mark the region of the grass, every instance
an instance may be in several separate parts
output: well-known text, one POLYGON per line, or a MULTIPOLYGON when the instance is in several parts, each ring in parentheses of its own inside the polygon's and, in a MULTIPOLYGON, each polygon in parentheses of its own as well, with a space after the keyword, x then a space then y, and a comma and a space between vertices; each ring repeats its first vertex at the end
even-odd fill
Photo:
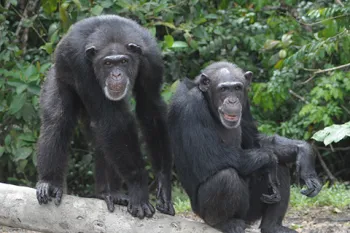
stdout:
POLYGON ((314 207, 331 206, 337 208, 345 208, 350 206, 350 189, 345 186, 347 185, 341 184, 336 184, 331 187, 327 184, 325 184, 319 194, 313 198, 309 198, 301 194, 300 193, 300 187, 293 186, 291 187, 290 206, 294 208, 314 207))
POLYGON ((176 213, 182 213, 192 211, 191 208, 190 201, 187 195, 183 189, 177 185, 175 185, 172 190, 174 205, 174 207, 176 211, 176 213))
MULTIPOLYGON (((350 189, 343 184, 336 184, 331 187, 327 184, 325 184, 322 189, 320 193, 315 197, 311 198, 305 196, 300 193, 301 188, 293 185, 291 188, 291 192, 290 201, 289 205, 293 208, 298 209, 308 207, 315 207, 330 206, 341 209, 346 208, 350 206, 350 189)), ((189 199, 187 195, 182 188, 177 185, 173 187, 173 199, 176 213, 182 213, 191 211, 191 207, 189 199)))

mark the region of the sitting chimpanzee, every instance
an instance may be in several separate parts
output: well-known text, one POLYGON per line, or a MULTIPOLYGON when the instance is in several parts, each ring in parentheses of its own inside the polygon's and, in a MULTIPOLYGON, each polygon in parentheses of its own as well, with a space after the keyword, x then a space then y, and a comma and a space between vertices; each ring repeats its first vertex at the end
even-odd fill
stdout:
POLYGON ((50 71, 43 86, 40 100, 42 125, 38 145, 38 165, 39 181, 37 185, 37 198, 40 204, 46 203, 54 197, 56 205, 60 203, 63 192, 62 188, 67 168, 68 148, 72 132, 77 122, 77 118, 84 119, 88 130, 92 133, 97 155, 95 165, 97 196, 105 200, 110 211, 114 211, 114 204, 128 205, 128 211, 134 216, 141 218, 145 216, 151 217, 155 211, 153 206, 149 203, 148 184, 148 176, 140 149, 135 119, 129 108, 130 94, 134 92, 136 100, 136 115, 138 119, 150 151, 158 185, 157 202, 157 209, 162 212, 171 215, 175 214, 171 201, 171 177, 172 159, 166 121, 166 106, 161 97, 160 92, 163 75, 163 61, 155 40, 147 30, 131 20, 113 15, 106 15, 82 20, 73 25, 70 31, 60 42, 55 52, 55 65, 50 71), (124 195, 119 191, 122 180, 127 184, 129 196, 124 195))
POLYGON ((244 72, 236 65, 226 62, 217 62, 204 69, 194 82, 187 79, 180 83, 173 97, 168 118, 169 129, 175 157, 175 165, 180 181, 190 198, 193 211, 197 214, 208 224, 226 233, 239 233, 244 232, 246 223, 250 223, 262 217, 261 228, 262 233, 289 233, 295 231, 281 225, 288 206, 290 191, 290 178, 289 169, 285 164, 295 162, 308 189, 301 192, 310 197, 317 195, 321 188, 321 184, 314 169, 314 157, 311 146, 303 141, 292 140, 275 135, 270 137, 259 135, 250 112, 247 90, 252 78, 252 72, 244 72), (264 203, 263 193, 270 192, 271 182, 279 182, 280 200, 272 204, 264 203), (271 179, 271 175, 278 157, 277 174, 277 179, 271 179))

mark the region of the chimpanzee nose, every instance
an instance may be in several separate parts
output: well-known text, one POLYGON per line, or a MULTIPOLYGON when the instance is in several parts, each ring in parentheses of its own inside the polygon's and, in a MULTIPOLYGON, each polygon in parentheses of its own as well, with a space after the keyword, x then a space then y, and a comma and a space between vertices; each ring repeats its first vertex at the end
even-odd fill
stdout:
POLYGON ((122 73, 116 73, 118 74, 113 73, 112 76, 113 80, 118 81, 120 81, 122 77, 121 74, 122 73))

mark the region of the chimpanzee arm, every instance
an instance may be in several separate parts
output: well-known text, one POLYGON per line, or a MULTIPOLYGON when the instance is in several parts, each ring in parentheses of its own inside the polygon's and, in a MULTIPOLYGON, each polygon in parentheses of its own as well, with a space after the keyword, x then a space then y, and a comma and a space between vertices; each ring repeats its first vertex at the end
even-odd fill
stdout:
POLYGON ((305 141, 289 139, 278 135, 271 136, 259 135, 259 141, 262 147, 270 148, 278 155, 279 162, 286 163, 296 163, 296 170, 298 174, 304 180, 308 190, 301 190, 302 194, 311 197, 316 196, 320 191, 322 187, 321 183, 319 179, 315 170, 315 157, 314 150, 310 144, 305 141))
MULTIPOLYGON (((173 162, 170 147, 170 141, 166 121, 167 108, 165 103, 162 99, 160 92, 163 75, 163 64, 161 60, 156 60, 161 56, 146 53, 140 68, 141 72, 135 84, 136 104, 136 113, 140 123, 150 154, 152 165, 155 172, 158 185, 157 192, 157 203, 156 207, 160 212, 171 215, 176 214, 171 201, 171 174, 173 162)), ((156 51, 151 49, 148 51, 156 51)))
POLYGON ((65 172, 67 168, 68 152, 68 146, 72 132, 76 123, 77 115, 79 108, 79 100, 77 96, 69 86, 56 79, 53 68, 49 73, 42 89, 41 98, 41 122, 42 122, 38 144, 38 157, 37 161, 39 180, 36 186, 37 190, 37 197, 39 204, 46 203, 51 200, 51 197, 55 198, 55 204, 59 206, 63 191, 63 185, 65 177, 65 172))

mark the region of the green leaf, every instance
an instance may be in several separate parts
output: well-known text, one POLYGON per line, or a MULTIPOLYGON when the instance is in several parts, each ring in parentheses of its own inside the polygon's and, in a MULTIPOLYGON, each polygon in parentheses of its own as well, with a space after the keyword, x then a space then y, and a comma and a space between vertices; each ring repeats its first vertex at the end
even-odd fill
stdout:
POLYGON ((42 0, 41 3, 41 5, 45 13, 49 15, 57 10, 57 1, 55 0, 42 0))
POLYGON ((100 16, 103 10, 103 7, 102 7, 98 5, 94 6, 91 10, 92 15, 98 16, 99 14, 100 16))
POLYGON ((350 122, 340 125, 335 124, 315 133, 315 134, 311 137, 317 141, 323 141, 326 146, 334 142, 338 142, 347 136, 350 137, 350 122))
POLYGON ((168 48, 172 47, 172 46, 174 42, 174 38, 170 35, 166 35, 164 38, 165 41, 168 48))
POLYGON ((30 84, 27 89, 27 91, 35 95, 38 95, 39 97, 40 91, 41 90, 39 86, 32 84, 30 84))
POLYGON ((21 147, 23 148, 18 148, 15 153, 15 161, 17 161, 28 158, 31 154, 33 150, 32 148, 28 147, 21 147))
POLYGON ((25 90, 27 90, 25 89, 29 86, 27 84, 23 84, 16 87, 16 93, 19 94, 23 92, 25 90))
POLYGON ((173 29, 177 29, 176 28, 173 23, 165 22, 157 22, 153 25, 162 25, 173 29))
POLYGON ((182 41, 175 41, 172 46, 172 48, 187 48, 188 46, 188 44, 186 42, 182 41))
POLYGON ((177 80, 171 85, 170 90, 172 93, 176 93, 175 92, 180 82, 180 80, 177 80))
POLYGON ((82 6, 79 0, 72 0, 75 4, 79 10, 80 10, 82 6))
POLYGON ((0 158, 2 156, 5 150, 6 149, 2 146, 0 146, 0 158))
POLYGON ((280 42, 279 40, 266 40, 265 44, 264 45, 264 49, 269 50, 277 46, 280 42))
POLYGON ((52 42, 48 42, 48 43, 43 44, 45 45, 40 46, 40 50, 41 49, 45 50, 48 54, 52 54, 53 50, 53 44, 52 42))
POLYGON ((28 161, 26 160, 20 160, 18 163, 17 168, 16 166, 16 171, 20 173, 24 173, 24 170, 26 166, 28 163, 28 161))
POLYGON ((26 101, 27 96, 26 93, 22 93, 22 94, 14 96, 14 98, 9 108, 9 112, 10 114, 14 114, 21 110, 21 109, 24 105, 26 101))

